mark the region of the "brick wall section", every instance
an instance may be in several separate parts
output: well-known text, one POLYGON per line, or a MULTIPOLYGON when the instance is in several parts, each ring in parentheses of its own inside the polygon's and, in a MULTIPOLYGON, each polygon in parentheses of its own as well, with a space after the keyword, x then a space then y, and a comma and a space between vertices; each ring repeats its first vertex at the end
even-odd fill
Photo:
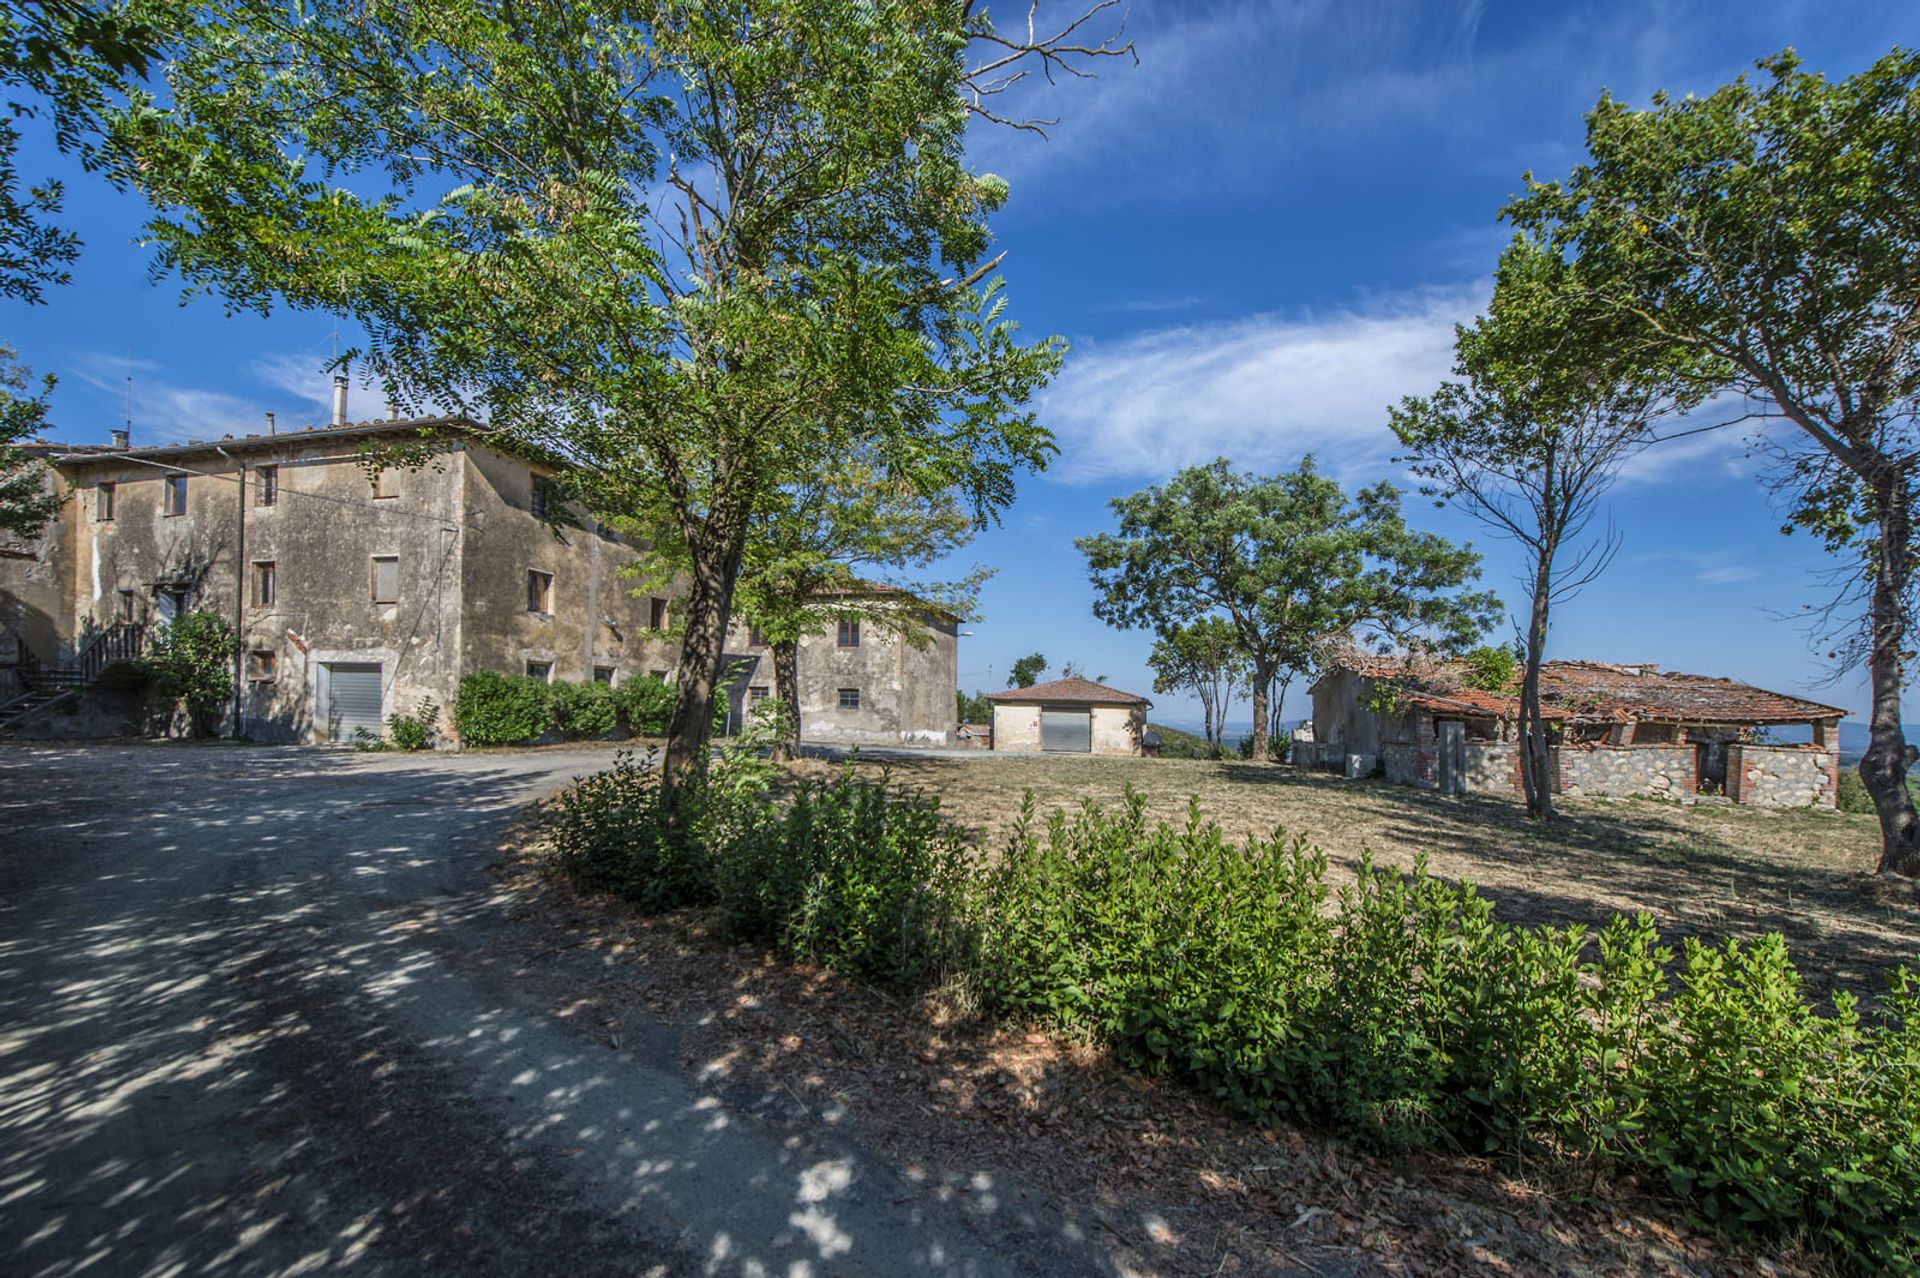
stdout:
POLYGON ((1642 796, 1682 800, 1693 795, 1696 751, 1691 745, 1580 748, 1563 748, 1556 751, 1556 790, 1570 797, 1625 797, 1642 796))
POLYGON ((1838 782, 1838 757, 1835 750, 1804 746, 1772 746, 1738 743, 1727 746, 1727 794, 1736 805, 1762 807, 1807 807, 1830 808, 1836 807, 1838 782))

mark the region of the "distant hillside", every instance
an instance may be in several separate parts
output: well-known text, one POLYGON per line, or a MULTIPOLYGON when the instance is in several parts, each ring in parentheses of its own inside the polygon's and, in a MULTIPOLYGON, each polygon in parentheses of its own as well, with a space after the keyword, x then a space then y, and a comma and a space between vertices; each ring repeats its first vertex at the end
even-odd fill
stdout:
MULTIPOLYGON (((1870 739, 1869 725, 1863 721, 1847 719, 1840 722, 1839 737, 1840 761, 1844 764, 1855 764, 1864 754, 1870 739)), ((1790 743, 1802 743, 1810 740, 1810 729, 1803 725, 1772 729, 1772 739, 1790 743)), ((1908 741, 1920 741, 1916 736, 1920 725, 1902 725, 1908 741)))

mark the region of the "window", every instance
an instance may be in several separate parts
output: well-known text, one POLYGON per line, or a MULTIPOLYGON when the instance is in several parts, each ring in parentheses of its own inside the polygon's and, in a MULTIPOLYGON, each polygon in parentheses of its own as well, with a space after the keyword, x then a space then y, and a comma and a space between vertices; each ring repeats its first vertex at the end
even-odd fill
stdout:
POLYGON ((398 556, 377 556, 372 559, 372 602, 383 604, 396 603, 398 594, 398 556))
POLYGON ((167 475, 164 480, 164 512, 166 516, 180 516, 185 514, 187 509, 187 487, 188 477, 184 475, 167 475))
POLYGON ((751 686, 748 691, 749 695, 749 705, 757 706, 768 698, 770 694, 769 688, 765 686, 751 686))
POLYGON ((532 477, 530 508, 531 512, 536 518, 543 519, 547 518, 553 503, 553 481, 537 475, 532 477))
POLYGON ((612 685, 614 678, 614 667, 608 666, 594 666, 593 671, 593 682, 603 684, 612 685))
POLYGON ((527 574, 527 611, 540 614, 551 614, 553 610, 553 593, 554 579, 553 574, 530 569, 527 574))
POLYGON ((839 688, 838 693, 838 708, 845 710, 856 710, 860 708, 860 690, 856 688, 839 688))
POLYGON ((649 617, 649 629, 656 631, 664 631, 670 627, 669 600, 653 596, 650 600, 649 617))
POLYGON ((552 673, 552 663, 530 660, 525 663, 526 676, 546 682, 550 682, 552 673))
POLYGON ((278 465, 264 465, 257 468, 256 505, 263 507, 269 507, 277 505, 278 485, 278 465))
POLYGON ((270 650, 254 650, 249 653, 248 668, 249 679, 256 682, 272 681, 277 675, 277 654, 270 650))
POLYGON ((758 626, 751 626, 748 645, 755 647, 764 647, 768 645, 763 633, 758 626))
POLYGON ((138 604, 136 592, 128 589, 122 589, 118 591, 119 601, 119 621, 130 625, 138 620, 138 604))
POLYGON ((115 504, 116 486, 114 482, 104 481, 96 485, 96 518, 98 522, 112 521, 115 516, 115 504))
POLYGON ((393 468, 383 467, 374 473, 372 478, 373 498, 378 499, 398 498, 398 477, 393 468))
POLYGON ((649 672, 651 678, 662 683, 666 682, 669 672, 661 669, 657 669, 649 672))
POLYGON ((860 623, 856 620, 843 620, 838 623, 838 646, 844 648, 860 647, 860 623))
POLYGON ((254 566, 254 605, 260 607, 272 607, 276 601, 276 564, 272 561, 255 561, 254 566))

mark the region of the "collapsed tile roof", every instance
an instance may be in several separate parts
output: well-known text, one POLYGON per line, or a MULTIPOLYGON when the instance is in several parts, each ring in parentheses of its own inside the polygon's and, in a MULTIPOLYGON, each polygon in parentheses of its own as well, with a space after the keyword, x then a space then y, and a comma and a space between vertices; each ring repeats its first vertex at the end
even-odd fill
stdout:
MULTIPOLYGON (((1582 722, 1675 722, 1685 724, 1796 724, 1845 716, 1847 710, 1717 677, 1663 671, 1651 663, 1608 663, 1592 661, 1550 661, 1541 666, 1542 714, 1548 720, 1582 722)), ((1494 717, 1515 717, 1519 703, 1517 693, 1484 691, 1466 684, 1464 663, 1457 662, 1430 663, 1418 669, 1402 659, 1362 657, 1341 664, 1362 677, 1404 679, 1403 701, 1437 711, 1494 717)))
POLYGON ((1146 698, 1080 677, 1071 677, 1046 683, 987 694, 987 699, 994 702, 1020 704, 1057 704, 1074 705, 1099 704, 1152 705, 1151 701, 1146 698))

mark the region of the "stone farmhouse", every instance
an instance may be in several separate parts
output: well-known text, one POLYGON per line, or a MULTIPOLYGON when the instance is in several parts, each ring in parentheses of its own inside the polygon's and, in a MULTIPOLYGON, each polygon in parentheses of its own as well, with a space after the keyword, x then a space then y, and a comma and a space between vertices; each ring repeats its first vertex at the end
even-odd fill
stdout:
MULTIPOLYGON (((556 462, 505 447, 472 420, 450 417, 347 423, 344 381, 336 382, 334 426, 134 448, 120 431, 111 446, 35 445, 68 497, 38 541, 0 556, 0 730, 29 735, 102 735, 149 730, 132 664, 153 629, 190 610, 216 610, 242 636, 230 727, 254 741, 343 742, 428 698, 447 707, 466 672, 487 669, 553 680, 617 682, 674 671, 678 652, 672 626, 678 587, 640 594, 626 570, 642 562, 646 550, 602 526, 548 508, 556 462), (398 444, 413 448, 405 468, 371 466, 367 447, 398 444)), ((887 627, 850 621, 799 645, 803 738, 814 742, 947 744, 956 738, 957 621, 930 610, 911 614, 914 643, 887 627)), ((728 641, 730 727, 773 689, 771 651, 742 623, 728 641)))
POLYGON ((1042 752, 1138 755, 1145 753, 1146 713, 1152 704, 1148 699, 1091 680, 1071 677, 1050 682, 988 694, 986 699, 993 704, 992 749, 1002 752, 1042 752))
MULTIPOLYGON (((1552 789, 1568 796, 1654 796, 1688 802, 1717 795, 1736 804, 1766 807, 1834 807, 1838 783, 1838 722, 1846 711, 1722 678, 1671 672, 1648 665, 1555 660, 1542 667, 1542 713, 1552 740, 1552 789), (1805 745, 1768 742, 1766 730, 1803 726, 1810 731, 1805 745)), ((1295 758, 1302 766, 1331 768, 1355 777, 1381 772, 1390 781, 1448 793, 1519 793, 1518 696, 1473 687, 1461 663, 1357 658, 1336 663, 1312 686, 1312 724, 1296 734, 1295 758)))

